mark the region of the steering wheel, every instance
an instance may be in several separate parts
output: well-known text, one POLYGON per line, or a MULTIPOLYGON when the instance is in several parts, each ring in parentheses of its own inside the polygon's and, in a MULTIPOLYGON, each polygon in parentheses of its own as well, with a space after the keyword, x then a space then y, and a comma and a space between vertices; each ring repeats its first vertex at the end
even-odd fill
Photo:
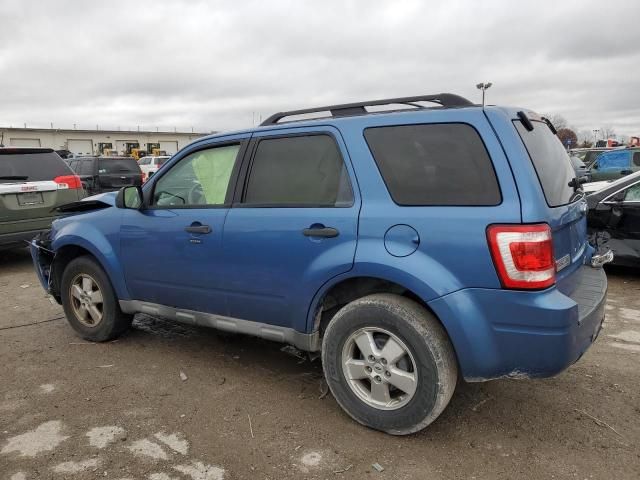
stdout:
POLYGON ((200 183, 195 183, 191 188, 188 193, 187 197, 189 205, 201 205, 206 203, 206 201, 202 187, 200 183))

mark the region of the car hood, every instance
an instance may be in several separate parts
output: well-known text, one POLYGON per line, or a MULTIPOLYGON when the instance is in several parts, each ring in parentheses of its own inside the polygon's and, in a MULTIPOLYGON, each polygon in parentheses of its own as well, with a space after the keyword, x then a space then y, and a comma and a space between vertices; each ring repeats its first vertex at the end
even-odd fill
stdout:
POLYGON ((118 191, 113 191, 111 192, 107 192, 99 194, 84 198, 82 201, 98 201, 109 205, 110 206, 115 206, 116 198, 118 191))
POLYGON ((587 194, 596 192, 610 185, 611 181, 598 181, 596 182, 589 182, 582 185, 582 187, 583 191, 587 194))

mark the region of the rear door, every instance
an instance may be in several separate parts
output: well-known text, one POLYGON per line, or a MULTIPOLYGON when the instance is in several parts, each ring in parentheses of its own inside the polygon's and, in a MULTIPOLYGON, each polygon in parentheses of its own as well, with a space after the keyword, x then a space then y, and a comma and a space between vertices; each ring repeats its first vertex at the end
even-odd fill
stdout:
POLYGON ((632 173, 631 164, 631 152, 624 150, 606 152, 599 157, 591 168, 592 178, 593 181, 608 180, 616 180, 628 174, 632 173))
POLYGON ((304 332, 308 306, 314 294, 329 279, 352 268, 356 247, 360 199, 345 146, 337 130, 329 126, 253 133, 250 161, 246 166, 246 179, 243 192, 236 200, 226 219, 223 245, 225 262, 224 275, 228 292, 229 313, 232 317, 286 327, 304 332))
POLYGON ((101 157, 97 159, 97 169, 99 188, 100 191, 109 191, 118 190, 123 187, 142 184, 142 171, 134 158, 101 157))
MULTIPOLYGON (((54 216, 52 209, 62 204, 80 200, 82 191, 76 178, 71 170, 57 154, 52 151, 33 150, 29 153, 18 153, 12 149, 0 149, 0 234, 22 232, 47 228, 54 216)), ((23 148, 23 152, 30 151, 23 148)))

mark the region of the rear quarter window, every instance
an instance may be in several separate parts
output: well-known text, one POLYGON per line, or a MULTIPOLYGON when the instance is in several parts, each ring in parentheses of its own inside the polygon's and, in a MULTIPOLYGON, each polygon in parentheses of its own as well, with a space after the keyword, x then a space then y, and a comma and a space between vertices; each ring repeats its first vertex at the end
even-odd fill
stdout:
POLYGON ((543 121, 531 121, 534 127, 532 131, 528 131, 519 120, 514 120, 514 124, 523 142, 534 167, 548 205, 554 207, 569 204, 577 198, 575 190, 569 184, 576 176, 568 154, 558 137, 552 133, 550 129, 543 121))
POLYGON ((453 123, 449 124, 427 124, 375 127, 367 128, 363 134, 390 194, 396 204, 407 206, 491 206, 501 204, 501 195, 493 164, 478 132, 471 125, 453 123))
POLYGON ((0 157, 0 183, 8 183, 16 180, 1 179, 1 177, 28 177, 23 181, 49 181, 59 176, 72 175, 73 171, 70 168, 62 159, 59 155, 53 152, 45 152, 43 153, 13 154, 1 154, 0 157))

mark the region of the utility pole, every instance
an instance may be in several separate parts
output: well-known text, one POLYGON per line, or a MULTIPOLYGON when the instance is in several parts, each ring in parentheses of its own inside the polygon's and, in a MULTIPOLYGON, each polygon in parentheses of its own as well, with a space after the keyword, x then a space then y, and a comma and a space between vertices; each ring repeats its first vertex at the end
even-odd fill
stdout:
POLYGON ((478 83, 475 87, 482 91, 482 105, 484 108, 485 104, 485 94, 486 90, 490 88, 493 84, 490 82, 486 82, 482 83, 478 83))

